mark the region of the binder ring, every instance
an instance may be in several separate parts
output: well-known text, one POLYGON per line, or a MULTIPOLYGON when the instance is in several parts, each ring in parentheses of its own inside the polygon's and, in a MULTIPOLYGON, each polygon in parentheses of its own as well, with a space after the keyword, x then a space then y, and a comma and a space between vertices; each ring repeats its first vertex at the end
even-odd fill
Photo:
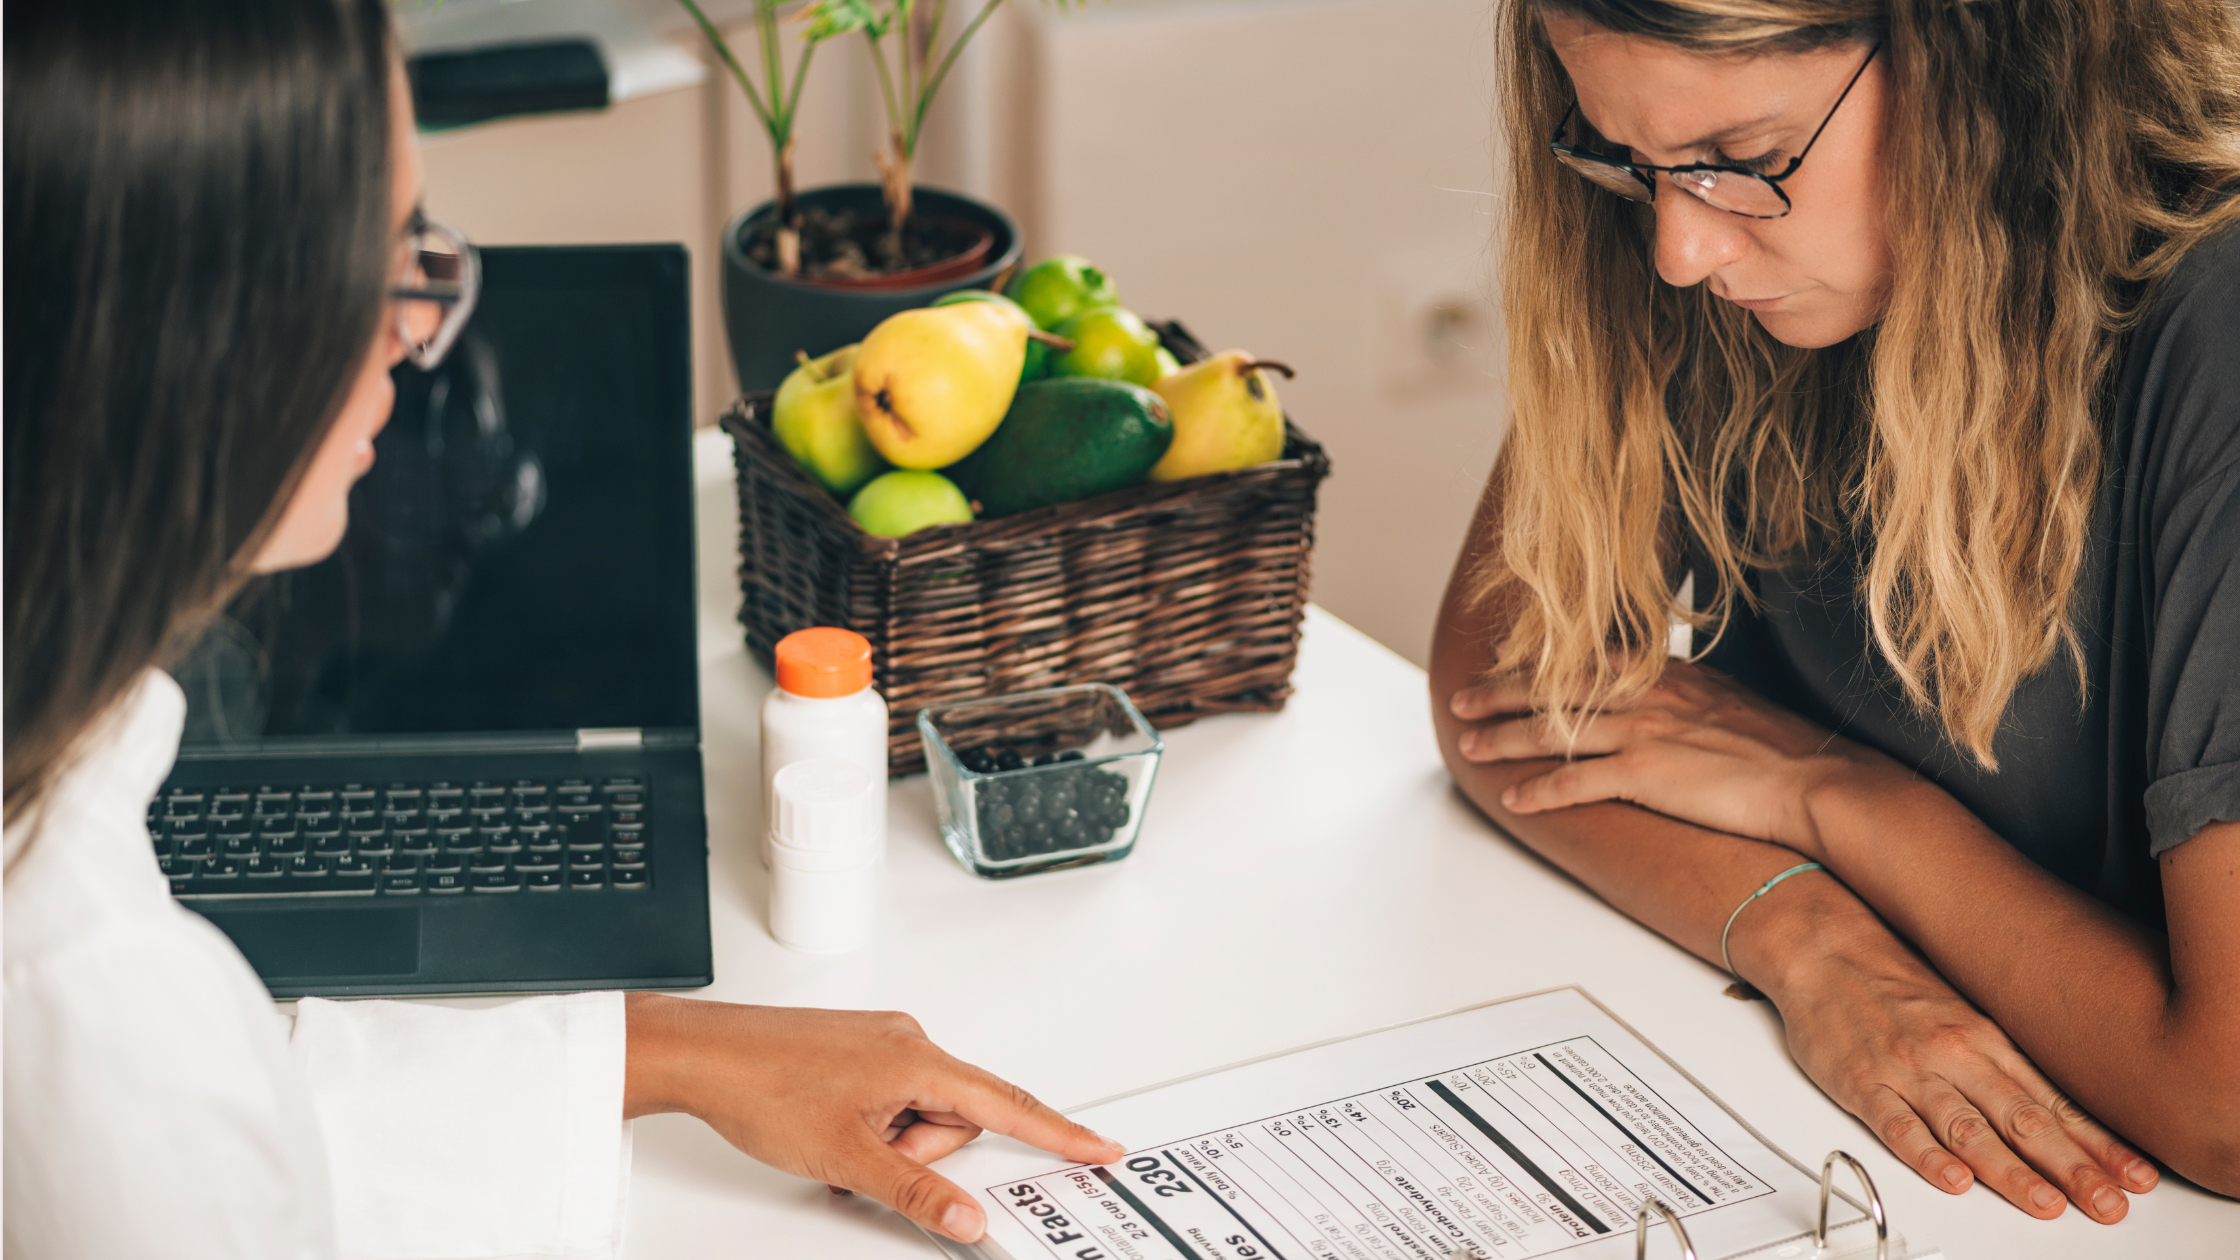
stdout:
POLYGON ((1637 1211, 1635 1217, 1635 1260, 1646 1260, 1648 1241, 1648 1228, 1652 1218, 1652 1211, 1661 1215, 1672 1228, 1680 1247, 1682 1260, 1697 1260, 1697 1255, 1691 1239, 1677 1214, 1660 1199, 1651 1197, 1637 1211))
POLYGON ((1864 1188, 1876 1234, 1875 1260, 1888 1260, 1888 1226, 1884 1205, 1870 1176, 1861 1162, 1843 1150, 1830 1151, 1824 1160, 1820 1179, 1818 1212, 1813 1237, 1816 1249, 1826 1250, 1828 1230, 1828 1210, 1833 1169, 1839 1159, 1850 1166, 1864 1188))

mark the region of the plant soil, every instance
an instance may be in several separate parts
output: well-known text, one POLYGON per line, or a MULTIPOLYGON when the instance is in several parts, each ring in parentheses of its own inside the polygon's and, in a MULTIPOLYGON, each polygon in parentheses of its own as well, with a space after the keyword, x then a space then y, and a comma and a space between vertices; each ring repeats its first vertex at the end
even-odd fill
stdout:
MULTIPOLYGON (((982 229, 968 222, 932 219, 922 214, 910 217, 898 243, 883 210, 869 215, 807 207, 799 212, 796 223, 800 236, 800 280, 857 280, 930 266, 959 256, 980 242, 982 229)), ((776 221, 768 219, 749 228, 743 243, 748 257, 767 270, 779 272, 776 221)))

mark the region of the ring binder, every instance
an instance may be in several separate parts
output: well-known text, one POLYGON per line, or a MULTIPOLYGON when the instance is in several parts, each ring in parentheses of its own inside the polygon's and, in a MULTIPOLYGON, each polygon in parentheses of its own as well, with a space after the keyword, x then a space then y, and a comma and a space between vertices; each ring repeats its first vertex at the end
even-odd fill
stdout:
POLYGON ((1839 1158, 1849 1165, 1858 1178, 1865 1192, 1876 1235, 1875 1260, 1888 1260, 1889 1250, 1888 1224, 1884 1206, 1878 1191, 1863 1164, 1850 1154, 1839 1149, 1831 1152, 1825 1157, 1820 1175, 1819 1200, 1813 1239, 1816 1248, 1825 1252, 1828 1233, 1828 1209, 1834 1165, 1839 1158))
MULTIPOLYGON (((1693 1243, 1678 1215, 1660 1199, 1651 1196, 1635 1213, 1635 1260, 1644 1260, 1647 1254, 1648 1234, 1652 1210, 1661 1215, 1673 1230, 1681 1251, 1682 1260, 1698 1260, 1693 1243)), ((1821 1219, 1825 1222, 1825 1205, 1823 1200, 1821 1219)))

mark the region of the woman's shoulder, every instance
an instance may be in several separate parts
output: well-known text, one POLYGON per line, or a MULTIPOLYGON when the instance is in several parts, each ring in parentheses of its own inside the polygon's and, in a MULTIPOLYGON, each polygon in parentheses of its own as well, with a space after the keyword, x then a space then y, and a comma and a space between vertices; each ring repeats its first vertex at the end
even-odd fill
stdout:
POLYGON ((2127 464, 2136 475, 2152 478, 2150 500, 2168 501, 2229 473, 2240 460, 2240 222, 2208 235, 2191 247, 2154 289, 2129 336, 2115 396, 2119 437, 2127 464))

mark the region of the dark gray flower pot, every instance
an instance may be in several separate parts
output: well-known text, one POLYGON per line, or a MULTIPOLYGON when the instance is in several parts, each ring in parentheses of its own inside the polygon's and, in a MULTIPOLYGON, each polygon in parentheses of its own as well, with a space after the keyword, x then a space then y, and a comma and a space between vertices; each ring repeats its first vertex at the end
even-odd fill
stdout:
MULTIPOLYGON (((860 340, 889 315, 925 305, 948 291, 985 286, 1020 258, 1021 240, 1017 224, 1002 211, 966 196, 920 187, 914 190, 914 213, 979 222, 991 229, 994 239, 980 268, 919 287, 880 289, 844 288, 784 278, 760 266, 746 255, 740 243, 748 228, 768 219, 775 207, 769 202, 738 215, 725 228, 723 238, 724 277, 723 304, 730 349, 742 392, 774 391, 796 364, 797 351, 818 356, 860 340)), ((860 213, 877 213, 884 207, 878 184, 835 185, 798 194, 799 204, 860 213)))

